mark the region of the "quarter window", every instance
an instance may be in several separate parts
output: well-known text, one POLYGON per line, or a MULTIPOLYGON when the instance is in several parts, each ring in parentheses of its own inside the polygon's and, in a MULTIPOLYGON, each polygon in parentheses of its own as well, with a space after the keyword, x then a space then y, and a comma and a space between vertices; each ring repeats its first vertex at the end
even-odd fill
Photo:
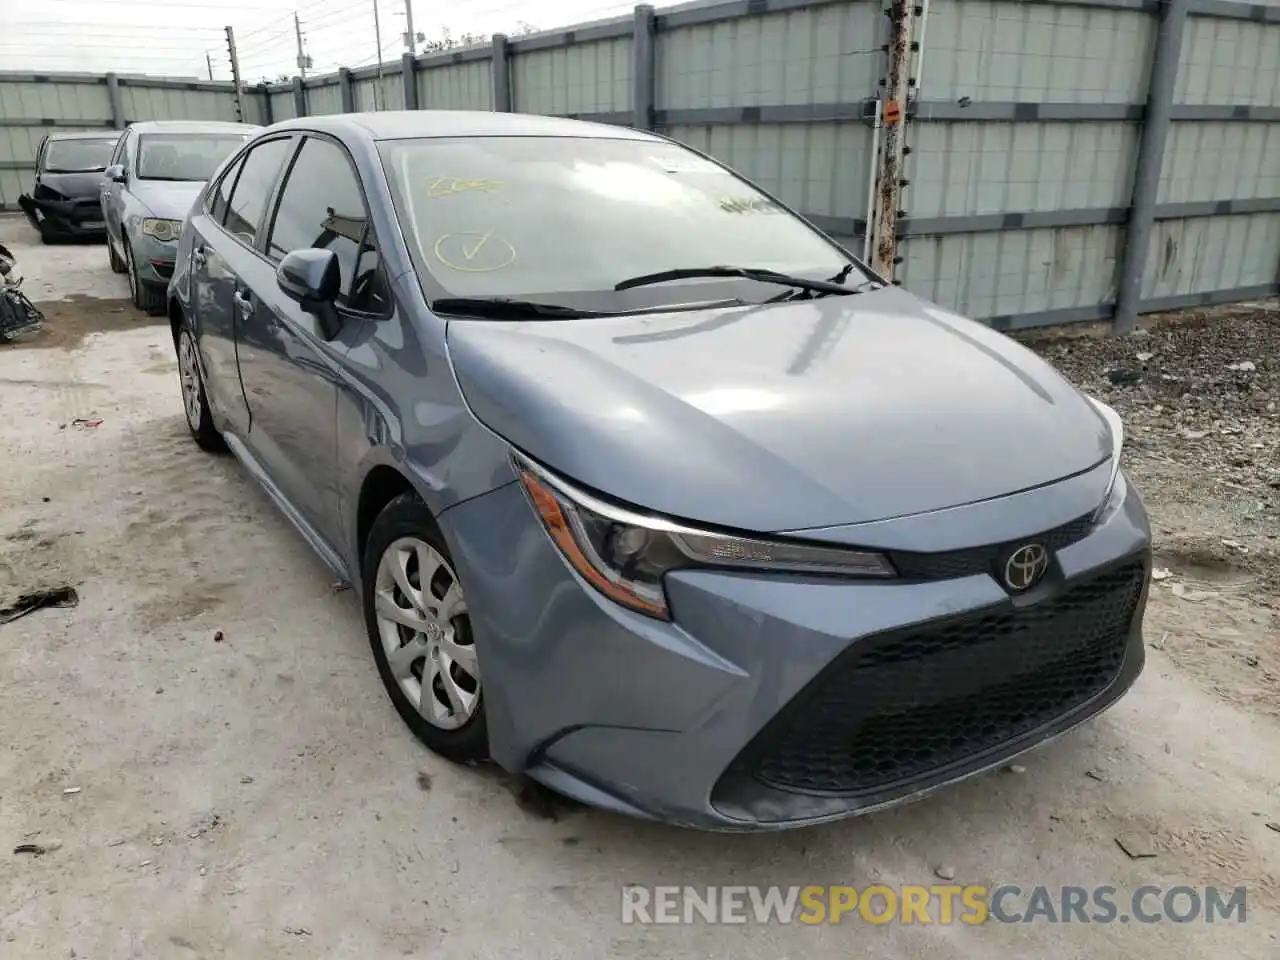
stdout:
POLYGON ((268 141, 251 149, 246 155, 235 183, 228 205, 224 223, 226 229, 247 245, 254 246, 258 227, 277 177, 292 144, 289 138, 268 141))
POLYGON ((207 198, 207 208, 212 218, 221 225, 224 221, 229 203, 230 196, 237 176, 244 162, 242 156, 232 163, 211 192, 207 198))
POLYGON ((384 312, 390 302, 382 285, 378 254, 357 176, 344 151, 331 141, 310 137, 305 140, 286 179, 267 245, 267 256, 276 261, 295 250, 313 248, 331 249, 337 255, 342 277, 340 303, 354 310, 373 313, 384 312))

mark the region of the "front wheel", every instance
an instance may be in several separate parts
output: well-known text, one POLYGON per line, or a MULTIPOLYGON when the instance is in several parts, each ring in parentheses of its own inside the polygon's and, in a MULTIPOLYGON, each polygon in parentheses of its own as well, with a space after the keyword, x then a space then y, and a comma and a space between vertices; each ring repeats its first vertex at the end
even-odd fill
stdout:
POLYGON ((196 352, 196 345, 190 329, 184 324, 178 333, 177 349, 180 384, 186 418, 191 433, 198 446, 209 452, 219 452, 225 449, 223 438, 214 425, 209 407, 196 352))
POLYGON ((374 522, 365 553, 363 575, 363 602, 368 633, 378 671, 395 708, 414 735, 435 753, 455 762, 477 762, 488 757, 488 739, 479 665, 466 600, 456 570, 429 509, 413 494, 405 494, 389 503, 374 522))

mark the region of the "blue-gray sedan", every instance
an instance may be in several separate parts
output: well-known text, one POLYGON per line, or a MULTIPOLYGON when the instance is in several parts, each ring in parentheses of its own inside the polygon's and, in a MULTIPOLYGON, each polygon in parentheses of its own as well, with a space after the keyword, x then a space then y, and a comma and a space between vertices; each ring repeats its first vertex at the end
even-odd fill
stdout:
POLYGON ((453 761, 494 761, 590 804, 685 825, 730 830, 799 826, 899 803, 1006 761, 1096 715, 1127 691, 1143 666, 1141 626, 1150 572, 1150 532, 1141 500, 1120 469, 1121 421, 1013 340, 886 283, 783 205, 712 159, 651 133, 558 119, 488 113, 426 111, 306 118, 269 126, 219 168, 184 224, 168 300, 187 421, 201 447, 229 447, 319 554, 360 592, 374 659, 394 706, 420 740, 453 761))

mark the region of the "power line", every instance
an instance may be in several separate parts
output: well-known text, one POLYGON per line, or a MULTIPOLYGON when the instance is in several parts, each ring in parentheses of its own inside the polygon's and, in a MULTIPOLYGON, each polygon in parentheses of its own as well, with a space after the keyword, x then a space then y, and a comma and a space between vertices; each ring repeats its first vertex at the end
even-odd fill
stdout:
POLYGON ((5 24, 6 32, 16 30, 31 30, 42 33, 47 32, 69 32, 79 35, 91 31, 96 35, 103 32, 125 33, 143 40, 155 32, 170 33, 212 35, 222 35, 223 31, 218 28, 137 24, 135 32, 134 26, 116 21, 99 23, 78 20, 74 23, 63 23, 43 21, 26 21, 16 22, 7 20, 5 24))

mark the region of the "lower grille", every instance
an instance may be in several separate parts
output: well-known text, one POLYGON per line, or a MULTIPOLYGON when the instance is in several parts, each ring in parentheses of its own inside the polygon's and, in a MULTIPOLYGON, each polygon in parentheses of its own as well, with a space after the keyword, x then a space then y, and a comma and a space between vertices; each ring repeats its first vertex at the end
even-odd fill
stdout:
POLYGON ((971 760, 1057 719, 1099 695, 1121 671, 1131 622, 1144 585, 1145 566, 1137 561, 1065 590, 1055 597, 1024 608, 1008 606, 986 614, 864 638, 835 660, 756 737, 732 767, 767 785, 792 792, 852 797, 931 779, 949 767, 971 760))

